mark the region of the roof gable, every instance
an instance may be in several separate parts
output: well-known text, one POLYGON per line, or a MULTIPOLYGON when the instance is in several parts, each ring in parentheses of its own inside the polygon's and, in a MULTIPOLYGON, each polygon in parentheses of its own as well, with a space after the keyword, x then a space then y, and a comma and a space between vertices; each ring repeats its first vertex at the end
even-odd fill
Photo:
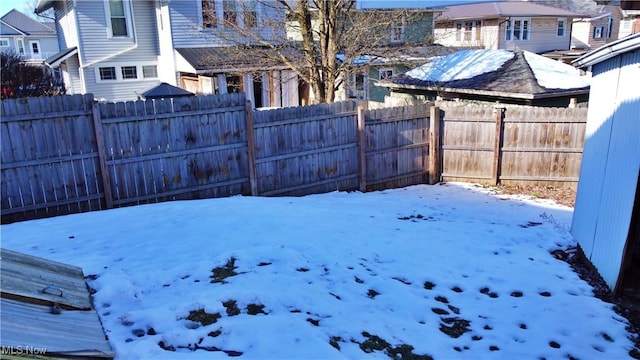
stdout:
POLYGON ((56 32, 53 23, 49 24, 49 25, 35 20, 24 14, 14 9, 13 9, 1 18, 2 21, 13 28, 27 35, 36 36, 55 36, 56 32))

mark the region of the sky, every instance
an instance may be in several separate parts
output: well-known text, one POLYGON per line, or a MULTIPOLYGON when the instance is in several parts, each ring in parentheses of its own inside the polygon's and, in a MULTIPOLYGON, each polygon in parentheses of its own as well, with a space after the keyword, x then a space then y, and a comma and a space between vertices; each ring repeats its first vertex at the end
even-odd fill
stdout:
POLYGON ((0 16, 3 16, 10 11, 15 8, 16 10, 20 11, 25 14, 31 16, 34 8, 37 3, 37 0, 0 0, 0 16))
POLYGON ((538 358, 625 359, 633 345, 625 328, 627 321, 615 313, 612 305, 593 297, 592 288, 577 275, 566 262, 554 258, 549 252, 576 246, 569 232, 573 209, 537 198, 496 194, 490 187, 458 183, 443 183, 372 192, 336 192, 299 197, 233 197, 152 204, 1 225, 2 247, 81 267, 94 294, 93 302, 117 359, 228 359, 228 353, 250 359, 388 359, 390 354, 402 352, 442 359, 534 359, 538 358))

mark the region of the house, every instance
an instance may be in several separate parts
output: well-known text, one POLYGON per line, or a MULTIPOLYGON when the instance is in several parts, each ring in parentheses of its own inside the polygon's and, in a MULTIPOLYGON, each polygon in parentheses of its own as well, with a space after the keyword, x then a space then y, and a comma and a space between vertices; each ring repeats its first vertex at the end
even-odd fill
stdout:
POLYGON ((61 52, 46 60, 49 65, 60 69, 69 94, 92 93, 97 98, 113 101, 135 100, 142 91, 163 82, 198 94, 245 92, 255 106, 293 106, 299 104, 297 75, 278 61, 267 64, 258 61, 258 55, 268 53, 257 46, 254 39, 239 33, 250 30, 268 40, 285 38, 284 27, 270 28, 272 21, 284 23, 284 10, 274 1, 268 4, 261 1, 219 0, 183 0, 179 1, 129 0, 92 1, 88 0, 67 1, 39 0, 36 9, 37 14, 54 8, 61 52))
POLYGON ((628 0, 620 0, 620 8, 622 13, 622 17, 619 32, 619 39, 635 33, 640 33, 640 2, 636 1, 628 0))
POLYGON ((443 7, 440 12, 435 15, 435 26, 434 35, 437 42, 446 46, 461 46, 479 47, 487 49, 525 50, 535 53, 542 53, 555 50, 569 50, 571 46, 571 36, 573 19, 583 17, 579 13, 529 2, 501 2, 495 1, 443 7))
POLYGON ((424 65, 386 80, 379 81, 377 85, 388 87, 391 91, 391 97, 421 100, 434 100, 438 99, 463 100, 544 106, 573 106, 577 103, 588 101, 589 77, 581 75, 580 71, 569 65, 523 50, 480 49, 482 50, 462 50, 446 56, 438 58, 424 65))
POLYGON ((634 34, 591 51, 574 62, 576 66, 593 72, 583 154, 571 231, 585 256, 596 268, 609 287, 619 295, 629 289, 635 289, 635 298, 640 290, 639 264, 640 258, 640 120, 640 93, 637 82, 640 77, 640 34, 634 34))
POLYGON ((59 50, 54 23, 50 22, 46 23, 37 21, 17 10, 13 9, 0 18, 0 52, 12 51, 19 55, 26 61, 30 63, 41 64, 43 60, 50 56, 59 52, 59 50))
POLYGON ((443 48, 430 46, 433 42, 433 10, 415 7, 412 3, 405 4, 390 2, 358 2, 357 11, 369 14, 364 16, 372 16, 389 19, 390 23, 387 34, 381 36, 387 42, 371 49, 368 53, 361 54, 351 62, 353 69, 344 76, 348 79, 339 91, 337 98, 345 100, 351 98, 381 102, 389 95, 389 89, 377 86, 375 82, 403 72, 433 56, 442 53, 443 48))

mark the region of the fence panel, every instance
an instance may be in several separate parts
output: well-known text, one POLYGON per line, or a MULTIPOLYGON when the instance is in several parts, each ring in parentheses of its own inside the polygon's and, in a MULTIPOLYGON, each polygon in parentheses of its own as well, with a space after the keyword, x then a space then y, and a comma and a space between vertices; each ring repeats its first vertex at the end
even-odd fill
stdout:
POLYGON ((429 122, 430 104, 421 105, 378 109, 365 111, 365 146, 366 190, 374 190, 412 185, 426 182, 428 177, 429 149, 429 122))
POLYGON ((219 96, 192 97, 119 103, 98 104, 103 131, 107 163, 113 197, 115 206, 177 199, 207 198, 249 193, 247 138, 244 94, 228 94, 219 96))
POLYGON ((354 101, 261 111, 253 113, 255 141, 255 158, 258 194, 263 195, 297 195, 339 190, 349 190, 357 188, 359 171, 358 162, 357 113, 354 101))
POLYGON ((98 158, 91 106, 94 98, 90 95, 76 95, 72 96, 44 97, 3 100, 1 104, 0 122, 2 138, 1 163, 1 188, 2 222, 19 220, 25 218, 42 217, 94 210, 103 208, 101 180, 99 175, 98 158))
POLYGON ((494 154, 494 145, 496 138, 494 109, 490 106, 473 105, 465 106, 448 107, 441 105, 445 115, 442 120, 442 177, 447 181, 476 181, 485 182, 491 180, 494 154))
POLYGON ((586 109, 513 107, 506 110, 505 115, 500 179, 502 183, 516 183, 540 184, 568 183, 574 186, 578 180, 586 126, 586 109))

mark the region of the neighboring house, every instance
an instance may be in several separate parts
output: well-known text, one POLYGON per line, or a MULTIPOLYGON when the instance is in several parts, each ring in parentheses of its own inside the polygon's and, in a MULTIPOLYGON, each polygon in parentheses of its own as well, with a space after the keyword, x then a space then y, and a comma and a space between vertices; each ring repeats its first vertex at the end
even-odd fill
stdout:
POLYGON ((447 56, 438 58, 424 65, 389 79, 381 81, 377 84, 391 89, 391 97, 421 100, 435 100, 439 99, 462 100, 543 106, 574 106, 577 102, 587 102, 589 89, 589 77, 581 75, 580 71, 569 65, 549 59, 531 52, 519 50, 514 51, 504 50, 482 49, 484 50, 462 50, 447 56))
POLYGON ((622 12, 618 4, 606 3, 598 3, 593 0, 525 0, 571 11, 583 15, 580 17, 574 18, 571 35, 572 38, 571 47, 575 49, 586 49, 595 48, 610 42, 617 40, 622 18, 622 12))
POLYGON ((385 79, 403 72, 433 56, 442 54, 441 47, 424 46, 433 42, 433 11, 428 9, 417 9, 409 7, 401 7, 391 2, 387 2, 382 6, 378 3, 359 5, 357 11, 372 13, 377 17, 382 17, 391 21, 389 32, 386 36, 387 40, 386 47, 375 49, 376 55, 370 54, 364 54, 352 62, 355 70, 345 75, 348 79, 337 93, 337 97, 341 99, 354 98, 382 102, 389 93, 388 88, 376 86, 376 81, 385 79))
POLYGON ((27 62, 40 64, 48 57, 59 52, 58 42, 56 36, 55 26, 53 22, 47 23, 39 22, 22 13, 17 10, 13 9, 0 18, 0 52, 12 51, 19 55, 27 62))
POLYGON ((284 18, 284 10, 275 3, 264 5, 259 1, 221 0, 109 0, 99 1, 85 0, 65 1, 39 0, 35 11, 39 13, 54 8, 61 53, 46 60, 50 66, 60 68, 69 94, 82 93, 93 93, 96 98, 114 101, 135 100, 142 91, 162 82, 196 93, 222 93, 244 91, 255 106, 293 106, 299 104, 297 75, 280 64, 269 66, 257 64, 251 56, 254 43, 234 35, 233 26, 262 32, 264 37, 285 37, 284 31, 273 31, 262 23, 267 19, 284 18), (242 41, 243 47, 238 49, 236 40, 242 41), (243 54, 243 59, 237 60, 237 54, 243 54))
POLYGON ((632 298, 638 298, 640 258, 640 134, 640 92, 637 87, 640 76, 640 34, 635 34, 603 46, 576 60, 574 65, 592 72, 592 83, 583 154, 571 232, 585 255, 597 269, 609 287, 620 295, 628 287, 636 287, 632 298))
POLYGON ((640 1, 635 1, 629 0, 625 1, 620 1, 620 5, 622 16, 619 32, 619 38, 622 38, 632 34, 640 33, 640 1))
POLYGON ((555 50, 569 50, 571 46, 571 35, 573 19, 583 17, 580 14, 570 11, 528 2, 485 2, 451 6, 443 7, 441 12, 435 14, 435 40, 442 45, 460 47, 465 46, 489 49, 505 49, 510 50, 519 49, 537 53, 542 53, 555 50))

